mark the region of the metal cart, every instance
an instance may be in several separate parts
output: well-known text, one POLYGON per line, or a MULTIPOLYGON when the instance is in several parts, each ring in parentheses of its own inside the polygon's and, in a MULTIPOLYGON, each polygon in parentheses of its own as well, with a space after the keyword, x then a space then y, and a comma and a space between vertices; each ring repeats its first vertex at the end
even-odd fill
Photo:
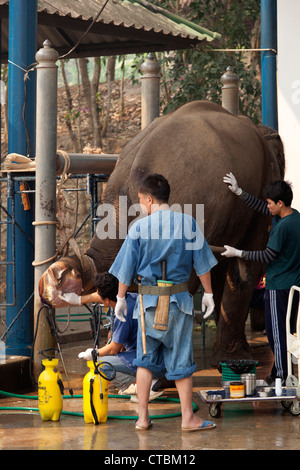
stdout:
MULTIPOLYGON (((272 389, 266 397, 259 396, 259 392, 251 396, 246 396, 242 398, 230 398, 229 392, 226 392, 223 398, 220 392, 224 392, 224 390, 200 390, 198 393, 202 400, 209 405, 209 413, 214 418, 220 417, 222 404, 227 403, 235 404, 240 403, 251 403, 263 401, 277 401, 294 416, 298 416, 300 413, 300 398, 297 394, 297 388, 293 387, 282 387, 282 396, 275 396, 275 387, 267 387, 272 389)), ((264 386, 256 388, 263 390, 267 384, 264 386)))
POLYGON ((287 341, 287 357, 288 371, 287 386, 291 383, 295 386, 297 386, 298 396, 300 396, 300 388, 298 379, 292 374, 292 364, 293 362, 297 363, 298 367, 298 374, 300 370, 300 306, 300 302, 298 302, 298 309, 296 323, 296 332, 291 334, 290 320, 295 291, 298 291, 300 296, 300 287, 293 286, 290 291, 288 302, 286 321, 287 341))
POLYGON ((242 398, 230 398, 229 387, 224 388, 221 390, 216 389, 212 390, 202 390, 197 392, 203 401, 209 404, 209 412, 212 417, 217 418, 221 415, 221 405, 224 403, 232 403, 268 401, 274 401, 281 402, 282 406, 290 412, 294 416, 300 415, 300 385, 298 380, 292 373, 292 363, 295 362, 298 366, 298 371, 300 371, 300 300, 298 303, 298 308, 296 326, 296 333, 291 333, 290 323, 292 307, 295 291, 300 292, 300 287, 293 286, 290 291, 288 302, 286 320, 288 376, 286 380, 286 386, 282 388, 282 396, 275 396, 275 387, 268 387, 266 382, 259 380, 256 381, 256 393, 251 396, 246 396, 242 398), (268 389, 267 396, 261 396, 263 391, 268 389))

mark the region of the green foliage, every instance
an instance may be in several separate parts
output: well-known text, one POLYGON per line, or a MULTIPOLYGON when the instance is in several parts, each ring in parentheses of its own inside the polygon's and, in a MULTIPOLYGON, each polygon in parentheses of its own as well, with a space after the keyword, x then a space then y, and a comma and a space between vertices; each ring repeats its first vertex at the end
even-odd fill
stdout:
MULTIPOLYGON (((165 68, 168 72, 164 79, 167 85, 171 99, 165 103, 164 112, 170 112, 185 103, 194 100, 211 100, 221 104, 221 84, 220 79, 227 67, 231 66, 240 79, 240 113, 249 116, 256 122, 260 122, 260 101, 261 91, 260 82, 257 77, 257 69, 251 65, 250 52, 240 52, 216 51, 216 49, 250 49, 252 36, 255 23, 260 18, 260 0, 215 0, 194 0, 183 10, 177 12, 193 22, 222 35, 221 40, 210 43, 203 43, 195 48, 184 51, 178 51, 163 58, 167 64, 165 68)), ((172 5, 174 13, 179 2, 170 0, 166 2, 158 1, 160 6, 171 9, 172 5)))

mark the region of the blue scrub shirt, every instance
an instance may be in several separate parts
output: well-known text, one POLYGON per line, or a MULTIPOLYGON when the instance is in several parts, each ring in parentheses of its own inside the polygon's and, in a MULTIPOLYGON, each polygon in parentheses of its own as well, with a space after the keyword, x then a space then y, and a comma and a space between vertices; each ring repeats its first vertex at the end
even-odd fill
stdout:
MULTIPOLYGON (((109 271, 122 283, 128 286, 141 275, 141 285, 156 285, 158 280, 162 278, 161 264, 162 260, 167 260, 167 280, 177 284, 188 281, 193 267, 198 276, 208 272, 218 263, 194 218, 187 214, 166 210, 159 210, 154 212, 149 216, 138 219, 131 227, 125 240, 116 258, 109 271)), ((170 302, 175 302, 180 310, 187 314, 193 314, 193 297, 187 292, 171 295, 170 302)), ((143 295, 144 309, 157 306, 158 296, 150 295, 143 295)), ((134 317, 139 310, 139 301, 137 299, 134 317)))

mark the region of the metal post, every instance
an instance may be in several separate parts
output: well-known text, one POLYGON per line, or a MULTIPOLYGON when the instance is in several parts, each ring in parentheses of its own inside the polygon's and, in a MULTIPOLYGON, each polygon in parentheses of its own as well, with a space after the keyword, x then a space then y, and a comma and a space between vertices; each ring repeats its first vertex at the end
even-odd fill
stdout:
POLYGON ((57 118, 57 68, 58 52, 51 47, 50 41, 46 40, 36 55, 37 64, 37 104, 36 115, 37 119, 36 136, 36 192, 35 215, 35 276, 34 307, 35 329, 38 321, 37 334, 34 347, 34 368, 35 374, 40 365, 41 359, 38 354, 41 350, 53 347, 54 340, 49 331, 49 327, 44 314, 39 315, 41 304, 38 287, 41 276, 54 260, 44 262, 55 255, 56 247, 56 174, 57 118))
POLYGON ((146 60, 141 66, 141 72, 143 76, 141 78, 141 128, 143 129, 149 125, 155 118, 159 116, 160 112, 160 67, 159 63, 155 60, 155 56, 153 53, 149 53, 146 60))
POLYGON ((222 105, 226 110, 235 115, 239 115, 239 87, 238 83, 239 81, 239 77, 233 71, 232 67, 228 66, 226 72, 222 75, 221 80, 222 85, 223 83, 222 92, 222 105))
MULTIPOLYGON (((35 157, 35 72, 30 72, 27 82, 27 93, 25 119, 29 138, 27 142, 26 130, 22 115, 25 99, 24 76, 27 68, 35 62, 35 58, 37 38, 37 0, 9 0, 9 69, 8 92, 8 153, 18 153, 26 156, 35 157)), ((16 266, 8 265, 7 269, 6 292, 6 303, 10 305, 6 310, 6 326, 13 324, 6 337, 6 351, 8 355, 30 356, 32 341, 32 320, 33 306, 32 302, 27 303, 28 299, 32 296, 34 283, 32 262, 33 258, 33 244, 28 240, 33 239, 33 204, 31 199, 31 209, 26 210, 22 204, 21 196, 19 192, 19 183, 13 182, 14 190, 6 203, 9 215, 15 206, 15 229, 12 224, 8 224, 7 233, 7 262, 13 261, 13 249, 16 254, 16 266), (28 238, 19 230, 18 225, 27 234, 28 238), (14 296, 14 287, 16 287, 16 296, 14 296), (18 313, 22 310, 22 314, 18 318, 18 313), (15 230, 15 241, 13 238, 15 230)))
POLYGON ((267 126, 269 126, 278 131, 277 89, 277 8, 277 0, 261 0, 261 49, 269 49, 271 50, 262 52, 261 61, 262 102, 262 123, 267 126))

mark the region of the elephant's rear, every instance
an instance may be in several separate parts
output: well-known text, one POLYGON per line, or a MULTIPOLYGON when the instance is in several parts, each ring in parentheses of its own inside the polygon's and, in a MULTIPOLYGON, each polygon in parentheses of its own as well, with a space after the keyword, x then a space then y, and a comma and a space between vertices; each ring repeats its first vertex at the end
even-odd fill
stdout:
MULTIPOLYGON (((205 231, 210 243, 214 244, 221 243, 225 232, 230 237, 242 231, 241 220, 246 227, 250 214, 232 195, 222 181, 225 174, 232 171, 244 189, 259 197, 265 182, 269 180, 269 155, 264 141, 256 127, 232 115, 218 105, 205 101, 195 101, 180 108, 170 115, 157 119, 152 127, 143 131, 143 136, 134 150, 131 149, 127 184, 130 201, 137 202, 137 191, 141 178, 150 173, 161 173, 168 179, 171 186, 170 204, 204 204, 205 216, 205 231)), ((123 165, 126 160, 126 147, 122 153, 123 165)))

